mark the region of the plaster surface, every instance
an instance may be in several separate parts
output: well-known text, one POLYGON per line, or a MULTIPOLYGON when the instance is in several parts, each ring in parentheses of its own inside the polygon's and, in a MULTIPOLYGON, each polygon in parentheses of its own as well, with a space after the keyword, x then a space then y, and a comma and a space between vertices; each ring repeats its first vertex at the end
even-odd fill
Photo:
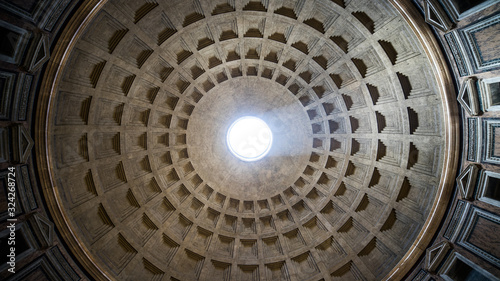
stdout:
POLYGON ((190 156, 193 165, 203 179, 216 190, 237 199, 244 200, 251 198, 255 200, 263 199, 277 194, 295 182, 307 165, 312 148, 312 133, 309 118, 296 98, 280 85, 275 83, 254 77, 247 77, 247 79, 233 79, 217 86, 199 102, 190 119, 187 131, 187 140, 190 156), (247 115, 259 117, 266 122, 273 133, 273 144, 267 156, 257 162, 245 162, 233 156, 226 145, 226 134, 231 124, 239 118, 247 115))

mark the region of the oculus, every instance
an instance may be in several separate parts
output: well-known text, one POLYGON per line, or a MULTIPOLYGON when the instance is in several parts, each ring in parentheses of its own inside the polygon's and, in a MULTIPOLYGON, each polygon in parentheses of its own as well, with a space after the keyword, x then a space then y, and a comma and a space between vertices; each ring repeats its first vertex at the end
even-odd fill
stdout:
POLYGON ((238 119, 232 123, 228 130, 226 138, 228 148, 233 155, 239 159, 248 162, 256 161, 265 157, 271 149, 273 139, 271 130, 268 126, 262 119, 252 116, 246 116, 238 119))

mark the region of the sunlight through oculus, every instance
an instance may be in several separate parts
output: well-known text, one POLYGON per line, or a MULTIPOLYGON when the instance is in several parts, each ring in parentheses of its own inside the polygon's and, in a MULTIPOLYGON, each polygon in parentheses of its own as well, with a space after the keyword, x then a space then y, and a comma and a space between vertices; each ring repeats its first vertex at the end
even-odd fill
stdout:
POLYGON ((228 131, 226 139, 229 149, 233 155, 242 160, 248 162, 260 160, 267 155, 271 148, 273 139, 271 130, 265 122, 257 117, 250 116, 246 116, 240 118, 233 122, 228 131))

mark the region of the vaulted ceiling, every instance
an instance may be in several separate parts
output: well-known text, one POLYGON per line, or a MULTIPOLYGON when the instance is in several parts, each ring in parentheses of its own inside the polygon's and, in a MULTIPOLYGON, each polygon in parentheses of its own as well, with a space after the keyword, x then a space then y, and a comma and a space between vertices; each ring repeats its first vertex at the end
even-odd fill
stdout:
POLYGON ((449 79, 425 26, 411 21, 411 11, 386 1, 355 0, 337 1, 318 0, 222 1, 115 1, 84 6, 58 44, 45 84, 47 123, 38 123, 45 137, 47 182, 53 188, 48 197, 69 244, 94 277, 127 280, 171 278, 175 280, 316 280, 323 279, 379 280, 403 266, 408 251, 422 251, 419 242, 429 238, 440 216, 442 195, 449 191, 451 167, 457 164, 453 152, 456 124, 446 87, 449 79), (276 137, 268 157, 253 163, 242 162, 229 153, 224 137, 231 122, 244 115, 258 116, 268 123, 276 137))

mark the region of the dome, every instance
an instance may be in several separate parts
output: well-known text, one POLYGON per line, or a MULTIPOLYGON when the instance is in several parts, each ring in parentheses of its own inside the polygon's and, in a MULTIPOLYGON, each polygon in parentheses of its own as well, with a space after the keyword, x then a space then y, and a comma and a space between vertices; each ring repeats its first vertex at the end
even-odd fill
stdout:
POLYGON ((412 11, 396 1, 358 0, 189 1, 115 1, 83 5, 59 40, 44 85, 46 95, 41 103, 46 116, 38 125, 45 141, 45 158, 40 160, 50 187, 46 194, 64 238, 79 260, 95 279, 130 280, 311 280, 380 280, 410 270, 409 253, 423 251, 442 215, 456 161, 456 118, 447 87, 451 83, 443 60, 428 30, 413 22, 412 11), (233 122, 246 115, 263 119, 272 133, 272 145, 266 147, 268 154, 257 161, 243 161, 234 156, 228 141, 233 122))

